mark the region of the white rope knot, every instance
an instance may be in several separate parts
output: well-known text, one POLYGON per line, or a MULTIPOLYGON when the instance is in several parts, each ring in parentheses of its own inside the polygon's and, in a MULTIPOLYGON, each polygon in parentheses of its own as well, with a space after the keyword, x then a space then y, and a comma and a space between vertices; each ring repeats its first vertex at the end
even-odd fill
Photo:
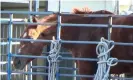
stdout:
POLYGON ((109 58, 107 62, 108 67, 109 66, 113 66, 117 65, 118 62, 115 62, 119 59, 115 58, 109 58))
POLYGON ((117 60, 117 58, 109 58, 109 53, 114 47, 115 46, 110 44, 114 42, 115 41, 109 41, 105 39, 102 37, 99 43, 96 48, 96 53, 98 56, 99 61, 96 63, 98 63, 98 67, 94 80, 108 80, 109 73, 111 65, 112 66, 116 66, 114 65, 118 64, 113 62, 117 60))
POLYGON ((49 63, 48 74, 48 80, 55 80, 55 76, 58 70, 58 67, 57 69, 59 60, 59 58, 61 58, 60 54, 59 56, 60 47, 61 49, 61 44, 59 40, 52 40, 50 48, 49 57, 48 55, 47 59, 49 63))

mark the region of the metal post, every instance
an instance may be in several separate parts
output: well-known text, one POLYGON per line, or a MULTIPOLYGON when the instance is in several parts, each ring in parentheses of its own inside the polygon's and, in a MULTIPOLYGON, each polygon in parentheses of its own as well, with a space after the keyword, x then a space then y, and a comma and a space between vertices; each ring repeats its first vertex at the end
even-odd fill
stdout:
POLYGON ((111 40, 111 36, 112 28, 112 16, 109 16, 108 29, 108 40, 111 40))
MULTIPOLYGON (((77 73, 76 67, 77 68, 76 62, 74 62, 74 66, 75 70, 74 71, 74 75, 78 74, 77 73)), ((73 79, 73 80, 77 80, 75 75, 73 79)))
MULTIPOLYGON (((31 13, 32 9, 32 3, 33 5, 32 0, 29 0, 29 10, 31 13)), ((29 65, 26 67, 28 67, 28 71, 31 72, 32 72, 32 67, 31 69, 32 64, 32 60, 29 65)), ((29 74, 28 79, 28 80, 32 80, 32 74, 29 74)), ((32 17, 33 16, 29 15, 29 21, 32 22, 32 17)))
POLYGON ((11 59, 12 45, 11 44, 12 40, 11 42, 12 34, 12 29, 13 25, 12 24, 13 14, 10 14, 10 20, 8 28, 8 42, 9 42, 7 50, 8 50, 8 54, 7 52, 8 56, 8 61, 7 68, 8 70, 7 69, 8 76, 8 80, 11 80, 11 59))
POLYGON ((35 6, 34 11, 37 12, 39 11, 39 0, 35 0, 34 5, 35 6))
MULTIPOLYGON (((31 13, 32 9, 32 0, 29 0, 29 10, 31 13)), ((29 13, 29 19, 31 23, 32 21, 32 17, 29 13)))
MULTIPOLYGON (((60 38, 61 26, 61 18, 60 14, 61 10, 60 12, 61 5, 61 1, 59 0, 58 13, 58 20, 57 24, 58 22, 57 27, 57 40, 58 40, 62 39, 60 38)), ((59 65, 57 65, 56 80, 59 80, 59 65)))
POLYGON ((60 11, 61 5, 61 1, 59 0, 58 13, 58 20, 57 24, 58 22, 57 29, 57 40, 60 40, 60 36, 61 26, 61 20, 60 11))
POLYGON ((119 14, 119 0, 117 0, 117 14, 119 14))
MULTIPOLYGON (((108 29, 108 39, 110 42, 111 38, 112 28, 112 16, 109 16, 108 29)), ((109 53, 109 58, 110 56, 110 51, 109 53)), ((109 47, 110 49, 110 45, 109 43, 109 47)))

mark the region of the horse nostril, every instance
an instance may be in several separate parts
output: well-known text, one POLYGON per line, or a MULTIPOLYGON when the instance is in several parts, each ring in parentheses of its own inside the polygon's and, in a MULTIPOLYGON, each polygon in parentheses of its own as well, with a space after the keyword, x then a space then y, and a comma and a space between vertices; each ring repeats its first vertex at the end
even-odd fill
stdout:
POLYGON ((18 60, 17 64, 21 64, 21 62, 22 61, 18 60))
POLYGON ((21 65, 21 60, 19 58, 15 58, 14 60, 14 64, 17 65, 21 65))

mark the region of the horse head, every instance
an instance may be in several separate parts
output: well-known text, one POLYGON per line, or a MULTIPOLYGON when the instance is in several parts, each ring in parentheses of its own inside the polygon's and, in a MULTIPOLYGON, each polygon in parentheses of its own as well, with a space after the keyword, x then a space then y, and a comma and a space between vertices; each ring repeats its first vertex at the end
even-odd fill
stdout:
MULTIPOLYGON (((35 25, 31 24, 33 25, 29 25, 25 28, 23 33, 20 37, 20 39, 31 39, 35 40, 39 38, 37 37, 42 37, 46 36, 45 39, 51 39, 50 35, 48 34, 52 33, 48 30, 46 29, 50 29, 49 28, 48 24, 47 26, 45 25, 35 25), (42 34, 41 35, 42 31, 45 31, 45 35, 44 33, 42 34)), ((18 51, 18 55, 34 55, 38 56, 41 55, 41 54, 43 50, 43 46, 47 44, 45 42, 45 44, 42 42, 26 41, 20 41, 20 43, 18 51)), ((35 58, 28 58, 18 57, 14 57, 14 59, 13 64, 16 69, 23 69, 26 65, 27 64, 35 58)), ((48 18, 46 17, 42 19, 39 19, 35 17, 33 17, 33 22, 36 23, 40 23, 47 22, 48 18)), ((53 18, 53 15, 49 15, 51 16, 47 16, 50 17, 52 16, 53 18)), ((51 19, 52 22, 52 17, 51 19)))

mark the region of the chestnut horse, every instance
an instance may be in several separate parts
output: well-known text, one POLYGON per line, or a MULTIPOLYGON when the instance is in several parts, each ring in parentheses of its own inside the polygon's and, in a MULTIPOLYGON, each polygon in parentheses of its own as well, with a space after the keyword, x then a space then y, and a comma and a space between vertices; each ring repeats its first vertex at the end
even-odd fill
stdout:
MULTIPOLYGON (((84 41, 99 41, 101 37, 103 37, 107 39, 107 28, 96 28, 88 27, 76 27, 69 26, 65 27, 62 27, 61 32, 61 39, 64 40, 84 41)), ((28 25, 24 31, 20 38, 24 39, 27 38, 40 39, 44 39, 51 40, 53 36, 56 36, 56 32, 57 26, 55 25, 28 25)), ((63 47, 71 51, 73 57, 84 58, 96 58, 97 56, 95 50, 96 52, 96 45, 92 44, 68 44, 62 43, 62 47, 63 47)), ((110 20, 106 17, 85 17, 77 15, 72 16, 68 16, 62 15, 62 19, 61 22, 64 23, 86 24, 108 24, 108 20, 110 20)), ((29 42, 21 41, 20 44, 20 46, 18 54, 21 55, 41 55, 42 51, 44 46, 49 45, 49 43, 37 42, 29 42)), ((111 35, 111 39, 115 41, 116 42, 125 42, 132 43, 133 41, 133 29, 125 28, 113 28, 112 31, 111 35)), ((133 60, 133 47, 131 46, 120 46, 116 45, 114 49, 110 53, 112 57, 115 57, 121 60, 133 60)), ((81 61, 77 60, 76 62, 78 67, 79 74, 86 75, 94 75, 96 72, 97 68, 97 64, 96 62, 86 61, 81 61)), ((127 73, 131 73, 133 76, 133 64, 129 63, 118 63, 116 66, 112 67, 110 73, 115 74, 127 73)), ((124 17, 117 17, 113 18, 113 24, 118 25, 128 25, 133 26, 133 16, 128 16, 124 17)), ((26 66, 25 65, 29 63, 32 59, 15 57, 14 61, 14 65, 16 69, 22 69, 26 66)), ((33 20, 35 22, 45 23, 46 22, 56 22, 57 20, 57 15, 53 14, 40 19, 38 19, 34 17, 33 20)), ((83 13, 92 14, 109 14, 114 15, 114 14, 108 11, 102 10, 93 12, 86 10, 88 11, 84 11, 76 9, 75 8, 74 14, 85 14, 83 13)), ((92 78, 81 78, 81 80, 92 80, 92 78)))

